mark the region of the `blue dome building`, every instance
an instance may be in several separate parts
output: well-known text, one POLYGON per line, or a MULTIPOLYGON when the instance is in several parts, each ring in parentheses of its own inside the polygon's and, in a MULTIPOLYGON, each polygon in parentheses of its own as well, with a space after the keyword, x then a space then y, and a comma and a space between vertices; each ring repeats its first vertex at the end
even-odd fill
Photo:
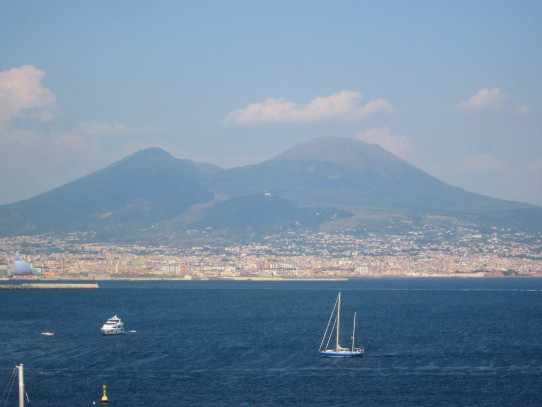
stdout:
POLYGON ((19 252, 17 252, 16 255, 15 261, 14 263, 13 276, 19 276, 32 275, 33 273, 32 269, 29 263, 25 261, 20 260, 19 252))

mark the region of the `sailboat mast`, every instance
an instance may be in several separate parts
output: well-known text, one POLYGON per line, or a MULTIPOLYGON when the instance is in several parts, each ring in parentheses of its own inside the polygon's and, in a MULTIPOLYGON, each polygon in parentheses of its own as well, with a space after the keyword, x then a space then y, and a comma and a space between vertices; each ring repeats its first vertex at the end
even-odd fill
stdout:
POLYGON ((339 346, 339 342, 340 322, 340 318, 341 298, 341 292, 339 292, 338 299, 337 319, 336 330, 336 350, 339 350, 340 344, 339 346))
POLYGON ((19 407, 24 407, 24 396, 25 392, 24 385, 24 381, 23 364, 17 365, 18 373, 19 395, 19 407))
POLYGON ((354 351, 355 345, 355 337, 356 319, 356 311, 354 314, 353 330, 352 335, 352 351, 354 351))

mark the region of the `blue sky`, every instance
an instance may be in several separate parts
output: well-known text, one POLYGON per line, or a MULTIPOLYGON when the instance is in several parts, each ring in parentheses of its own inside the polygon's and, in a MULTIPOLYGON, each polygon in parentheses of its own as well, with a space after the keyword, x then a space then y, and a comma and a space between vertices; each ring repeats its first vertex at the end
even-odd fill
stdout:
POLYGON ((542 205, 542 2, 538 1, 200 1, 28 1, 0 0, 0 205, 36 195, 97 170, 140 149, 152 146, 162 147, 177 157, 213 163, 226 168, 267 160, 300 143, 323 135, 356 138, 380 145, 447 183, 494 197, 542 205))

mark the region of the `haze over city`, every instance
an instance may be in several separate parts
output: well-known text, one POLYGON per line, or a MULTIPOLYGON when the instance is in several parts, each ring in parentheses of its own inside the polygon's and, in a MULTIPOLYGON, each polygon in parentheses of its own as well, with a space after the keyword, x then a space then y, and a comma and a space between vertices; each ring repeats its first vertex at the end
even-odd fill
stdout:
POLYGON ((62 2, 19 1, 0 4, 0 205, 31 197, 102 168, 138 150, 152 146, 161 147, 177 157, 212 163, 227 168, 265 161, 302 142, 321 136, 356 138, 382 147, 447 183, 494 197, 542 205, 541 67, 542 7, 540 1, 440 1, 402 1, 188 2, 62 2))

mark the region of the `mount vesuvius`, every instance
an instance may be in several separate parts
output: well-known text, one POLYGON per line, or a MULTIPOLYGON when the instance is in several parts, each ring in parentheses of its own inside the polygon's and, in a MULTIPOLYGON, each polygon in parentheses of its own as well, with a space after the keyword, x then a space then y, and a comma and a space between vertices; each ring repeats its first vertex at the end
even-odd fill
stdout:
POLYGON ((29 199, 0 207, 0 234, 4 236, 96 230, 105 233, 117 230, 144 230, 152 226, 167 223, 170 228, 212 228, 224 230, 250 229, 264 233, 293 228, 336 230, 362 228, 368 222, 388 222, 392 220, 431 222, 444 220, 460 224, 502 227, 528 231, 542 231, 542 207, 497 199, 469 192, 442 182, 378 146, 351 139, 327 137, 312 140, 294 147, 272 159, 258 164, 224 170, 216 166, 173 157, 162 149, 152 148, 142 150, 101 170, 29 199))

